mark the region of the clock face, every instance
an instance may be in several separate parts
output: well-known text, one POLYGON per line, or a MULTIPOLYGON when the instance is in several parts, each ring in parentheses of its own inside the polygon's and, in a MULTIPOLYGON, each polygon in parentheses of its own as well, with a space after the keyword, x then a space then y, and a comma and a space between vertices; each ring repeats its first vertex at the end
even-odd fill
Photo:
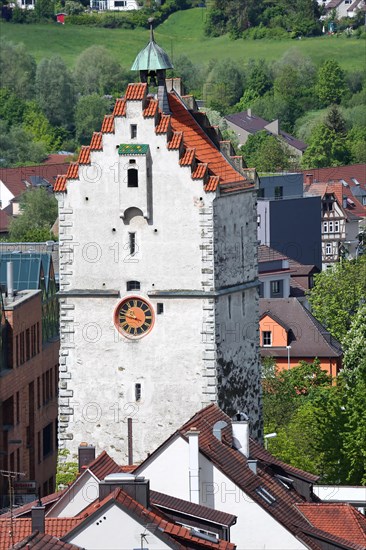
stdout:
POLYGON ((116 308, 114 321, 117 329, 124 335, 131 338, 139 338, 151 331, 154 323, 154 313, 151 305, 149 304, 143 299, 139 297, 132 296, 123 300, 116 308))

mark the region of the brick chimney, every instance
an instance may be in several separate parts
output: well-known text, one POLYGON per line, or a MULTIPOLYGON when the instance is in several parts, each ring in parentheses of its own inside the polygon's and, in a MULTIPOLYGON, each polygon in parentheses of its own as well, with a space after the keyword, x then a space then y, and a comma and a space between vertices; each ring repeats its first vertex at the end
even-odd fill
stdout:
POLYGON ((311 173, 305 175, 305 185, 312 185, 314 180, 314 178, 313 174, 309 174, 311 173))
POLYGON ((91 463, 95 458, 95 447, 85 442, 81 442, 79 446, 78 451, 78 468, 79 472, 82 472, 83 468, 84 467, 91 463))

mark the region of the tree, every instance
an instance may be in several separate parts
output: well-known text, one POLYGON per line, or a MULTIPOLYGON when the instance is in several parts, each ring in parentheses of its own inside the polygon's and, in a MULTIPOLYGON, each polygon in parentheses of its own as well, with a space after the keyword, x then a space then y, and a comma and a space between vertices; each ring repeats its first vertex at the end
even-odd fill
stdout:
POLYGON ((33 135, 20 126, 12 126, 9 130, 5 121, 0 121, 0 165, 4 167, 9 167, 33 163, 40 163, 47 155, 47 148, 43 142, 33 142, 33 135))
POLYGON ((49 193, 46 189, 42 188, 28 190, 20 197, 20 208, 21 214, 10 222, 9 233, 10 238, 15 242, 24 242, 36 240, 37 241, 49 240, 51 236, 51 229, 57 217, 58 208, 57 201, 53 195, 49 193))
POLYGON ((128 82, 132 81, 131 73, 122 68, 119 63, 115 60, 107 49, 102 46, 91 46, 82 52, 77 58, 73 74, 77 90, 83 95, 90 95, 95 93, 101 95, 107 94, 111 95, 115 94, 117 95, 124 91, 128 82))
POLYGON ((203 67, 198 65, 197 63, 193 63, 189 57, 183 54, 184 55, 177 56, 174 60, 174 70, 171 72, 178 77, 180 77, 185 88, 190 92, 196 91, 200 93, 202 88, 204 77, 204 72, 203 67))
POLYGON ((31 99, 34 94, 34 84, 36 69, 36 64, 35 60, 29 53, 23 44, 14 44, 1 39, 0 44, 0 64, 1 86, 8 89, 22 99, 31 99))
POLYGON ((46 19, 50 19, 54 17, 55 11, 54 4, 54 0, 36 0, 34 9, 36 16, 38 20, 46 19))
POLYGON ((338 104, 348 93, 344 72, 336 60, 328 59, 319 67, 315 88, 315 92, 322 106, 327 106, 333 103, 338 104))
POLYGON ((69 127, 73 120, 75 100, 73 81, 71 76, 63 60, 59 57, 53 57, 48 59, 42 59, 37 68, 36 75, 36 97, 41 109, 52 125, 58 126, 69 127))
POLYGON ((6 121, 9 126, 14 125, 21 124, 26 106, 26 102, 19 98, 17 95, 6 88, 0 88, 0 118, 6 121))
POLYGON ((289 149, 281 139, 268 134, 265 130, 249 136, 246 143, 240 148, 247 166, 254 167, 260 172, 286 171, 293 165, 293 160, 289 149))
POLYGON ((268 91, 272 88, 272 80, 269 67, 266 62, 262 59, 256 60, 250 59, 246 67, 245 72, 245 88, 251 90, 260 96, 264 95, 268 91))
POLYGON ((243 75, 241 70, 232 60, 228 59, 214 64, 209 74, 204 87, 204 95, 209 107, 222 113, 227 112, 234 104, 238 102, 243 92, 243 75))
POLYGON ((334 268, 327 270, 315 275, 315 284, 309 295, 309 301, 311 305, 313 314, 342 344, 351 325, 353 317, 358 311, 366 294, 366 256, 360 256, 354 260, 344 260, 334 266, 334 268))
POLYGON ((101 97, 96 94, 92 94, 92 95, 81 97, 78 102, 76 107, 75 120, 76 137, 79 142, 83 144, 89 143, 93 132, 99 130, 105 114, 107 114, 110 110, 111 105, 110 101, 106 98, 101 97))
POLYGON ((34 141, 44 144, 48 153, 56 151, 61 147, 62 139, 58 136, 57 131, 50 123, 47 118, 42 112, 38 104, 34 101, 31 101, 26 104, 23 120, 23 128, 32 135, 34 141))

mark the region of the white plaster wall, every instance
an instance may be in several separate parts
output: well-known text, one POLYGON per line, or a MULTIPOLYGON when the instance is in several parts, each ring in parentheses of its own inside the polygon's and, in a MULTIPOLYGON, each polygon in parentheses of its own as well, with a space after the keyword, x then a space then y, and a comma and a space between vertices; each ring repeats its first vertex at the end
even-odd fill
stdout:
POLYGON ((14 196, 9 190, 4 183, 0 180, 0 191, 1 209, 7 208, 12 198, 13 200, 14 196))
POLYGON ((99 488, 98 481, 87 470, 73 485, 71 489, 51 508, 46 517, 73 517, 77 515, 94 501, 99 495, 99 488))
MULTIPOLYGON (((201 452, 199 456, 200 476, 200 504, 237 516, 237 523, 230 529, 230 540, 241 550, 260 550, 264 549, 279 550, 296 550, 307 548, 266 511, 244 493, 228 478, 209 461, 201 452)), ((189 500, 189 485, 188 442, 180 438, 171 443, 169 447, 149 461, 138 473, 150 479, 150 486, 154 490, 183 499, 189 500)))
POLYGON ((283 297, 288 299, 290 292, 290 274, 280 274, 276 275, 272 274, 265 275, 260 273, 259 278, 260 282, 263 282, 263 298, 271 298, 271 281, 283 281, 283 297))
POLYGON ((102 510, 101 513, 96 515, 92 523, 90 523, 80 532, 72 536, 65 536, 64 540, 73 544, 78 545, 86 550, 118 550, 135 549, 145 547, 147 540, 147 547, 156 550, 165 550, 173 547, 164 542, 159 535, 159 529, 154 529, 154 525, 148 529, 142 521, 138 522, 126 512, 113 503, 109 508, 102 510), (146 540, 141 539, 141 533, 146 534, 146 540))

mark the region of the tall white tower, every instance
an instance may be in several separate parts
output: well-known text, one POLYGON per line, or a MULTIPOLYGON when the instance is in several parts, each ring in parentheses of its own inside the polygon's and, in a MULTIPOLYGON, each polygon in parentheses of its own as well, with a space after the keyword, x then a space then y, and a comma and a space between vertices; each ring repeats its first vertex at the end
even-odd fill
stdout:
POLYGON ((94 133, 90 146, 82 147, 78 161, 70 165, 67 175, 57 178, 55 189, 59 204, 61 344, 60 359, 59 444, 74 453, 81 440, 93 443, 107 451, 122 463, 132 448, 134 462, 141 460, 201 407, 215 401, 230 415, 242 410, 249 415, 253 437, 261 437, 260 382, 258 351, 257 249, 256 232, 256 190, 253 181, 241 166, 241 158, 231 156, 231 144, 222 141, 203 114, 198 112, 191 97, 181 97, 174 91, 167 93, 164 70, 172 66, 167 54, 157 46, 152 35, 149 44, 137 57, 133 68, 140 70, 141 82, 128 85, 124 98, 117 100, 112 114, 105 117, 101 131, 94 133), (157 87, 156 95, 148 94, 153 84, 157 87))

